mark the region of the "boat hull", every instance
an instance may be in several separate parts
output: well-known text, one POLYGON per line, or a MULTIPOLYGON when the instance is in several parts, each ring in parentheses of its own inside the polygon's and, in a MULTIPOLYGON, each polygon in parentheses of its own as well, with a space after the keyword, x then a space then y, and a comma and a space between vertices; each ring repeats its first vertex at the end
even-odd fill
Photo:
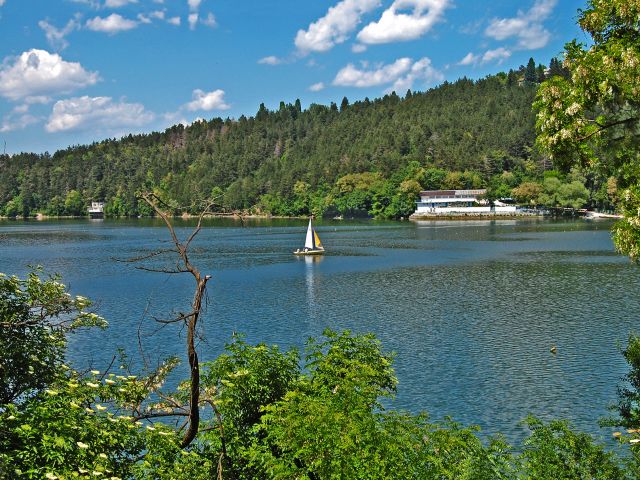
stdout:
POLYGON ((315 255, 323 255, 324 253, 324 249, 315 249, 313 250, 297 250, 293 252, 293 254, 298 256, 315 255))

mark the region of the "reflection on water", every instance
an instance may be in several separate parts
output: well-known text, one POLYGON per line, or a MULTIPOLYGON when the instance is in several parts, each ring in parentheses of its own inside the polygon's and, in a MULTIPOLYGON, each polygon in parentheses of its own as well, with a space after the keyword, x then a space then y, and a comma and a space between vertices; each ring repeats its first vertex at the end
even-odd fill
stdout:
MULTIPOLYGON (((616 386, 626 367, 618 348, 630 331, 639 331, 640 279, 638 268, 614 254, 607 223, 525 220, 409 222, 353 222, 325 221, 316 225, 327 252, 324 256, 297 257, 291 254, 306 231, 306 220, 261 220, 242 224, 229 219, 209 220, 193 245, 192 258, 204 273, 211 274, 208 311, 202 316, 205 340, 200 346, 202 359, 215 358, 233 331, 245 333, 248 341, 276 343, 282 346, 301 346, 309 336, 318 336, 326 327, 376 333, 386 349, 396 352, 396 369, 400 382, 394 407, 428 411, 436 419, 448 414, 466 424, 478 424, 488 433, 504 432, 511 441, 522 435, 521 421, 529 412, 545 418, 569 418, 580 428, 608 438, 597 426, 597 419, 607 414, 606 406, 615 400, 616 386), (557 345, 557 355, 550 354, 550 345, 557 345)), ((150 220, 48 222, 0 222, 0 272, 23 274, 29 265, 43 264, 48 271, 61 273, 74 292, 97 300, 100 313, 110 321, 109 333, 90 332, 72 337, 69 353, 76 362, 98 366, 109 361, 116 347, 122 346, 136 358, 138 325, 142 319, 144 349, 151 359, 183 352, 180 328, 157 331, 151 316, 166 318, 173 312, 187 309, 193 292, 190 278, 150 274, 111 259, 139 256, 166 245, 167 233, 159 222, 150 220)), ((179 235, 188 235, 192 222, 176 220, 179 235)))

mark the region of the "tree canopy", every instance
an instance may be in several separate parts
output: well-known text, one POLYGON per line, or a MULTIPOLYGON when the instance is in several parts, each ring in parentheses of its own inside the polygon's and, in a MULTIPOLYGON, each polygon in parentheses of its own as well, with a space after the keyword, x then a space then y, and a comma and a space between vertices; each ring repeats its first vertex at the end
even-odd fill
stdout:
POLYGON ((554 76, 542 84, 536 97, 538 145, 552 158, 555 164, 567 170, 577 163, 589 171, 600 172, 601 176, 614 176, 617 180, 624 219, 614 227, 614 239, 617 249, 638 262, 640 258, 640 92, 640 2, 624 0, 589 0, 585 9, 579 11, 578 25, 593 39, 588 46, 574 40, 565 46, 563 66, 570 73, 570 77, 554 76))
POLYGON ((135 194, 140 191, 153 191, 170 203, 182 206, 193 205, 203 198, 218 197, 218 209, 229 211, 251 209, 257 213, 280 215, 336 214, 393 217, 406 216, 415 210, 415 189, 444 187, 432 176, 423 179, 419 169, 440 169, 451 175, 444 185, 490 185, 492 178, 510 170, 519 179, 537 180, 545 166, 545 159, 534 151, 534 117, 531 106, 539 80, 524 81, 526 66, 522 66, 509 74, 501 73, 476 80, 462 78, 423 92, 408 92, 404 98, 393 92, 375 100, 352 101, 344 97, 337 107, 314 104, 303 110, 299 101, 292 103, 281 102, 273 111, 262 103, 254 117, 200 120, 188 126, 177 125, 160 132, 107 140, 90 145, 79 145, 50 154, 26 153, 0 156, 0 215, 81 215, 89 201, 104 201, 107 216, 133 216, 151 213, 135 194), (360 183, 350 192, 343 187, 356 175, 379 181, 360 183))

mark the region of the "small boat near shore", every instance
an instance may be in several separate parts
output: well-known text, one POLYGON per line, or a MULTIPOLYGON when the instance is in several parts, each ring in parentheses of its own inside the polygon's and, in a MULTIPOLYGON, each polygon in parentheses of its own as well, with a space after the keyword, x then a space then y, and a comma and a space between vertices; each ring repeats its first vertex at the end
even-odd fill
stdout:
POLYGON ((312 221, 310 217, 304 246, 302 249, 296 249, 292 254, 301 256, 305 255, 320 255, 324 254, 325 250, 321 243, 320 239, 312 225, 312 221))

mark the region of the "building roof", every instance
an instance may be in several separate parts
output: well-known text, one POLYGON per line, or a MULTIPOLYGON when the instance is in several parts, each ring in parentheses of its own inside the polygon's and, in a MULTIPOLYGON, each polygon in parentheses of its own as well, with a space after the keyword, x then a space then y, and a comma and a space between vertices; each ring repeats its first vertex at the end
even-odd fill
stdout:
POLYGON ((475 197, 486 194, 487 189, 476 189, 472 190, 441 190, 421 191, 420 194, 421 197, 433 198, 450 197, 475 197))

